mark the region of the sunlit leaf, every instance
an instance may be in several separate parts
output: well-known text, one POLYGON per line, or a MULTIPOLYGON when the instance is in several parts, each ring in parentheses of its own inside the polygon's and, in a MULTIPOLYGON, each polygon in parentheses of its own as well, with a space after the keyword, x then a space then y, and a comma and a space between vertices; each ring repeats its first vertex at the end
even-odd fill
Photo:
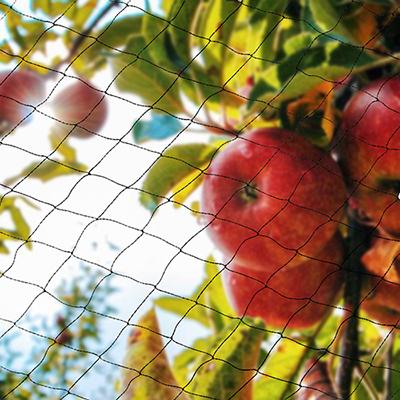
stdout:
MULTIPOLYGON (((31 230, 27 221, 22 212, 16 203, 16 201, 23 198, 16 197, 12 196, 13 197, 8 196, 8 197, 3 198, 0 204, 0 214, 8 212, 14 225, 14 230, 5 229, 0 227, 0 252, 6 254, 8 253, 8 250, 4 243, 4 242, 9 240, 16 241, 23 241, 27 240, 31 233, 31 230)), ((28 241, 26 245, 28 249, 32 249, 32 244, 28 241)), ((30 202, 25 201, 28 205, 33 206, 30 202)))
POLYGON ((206 262, 206 277, 204 283, 203 282, 204 287, 201 292, 199 299, 203 302, 209 305, 211 308, 221 312, 222 313, 233 316, 235 313, 230 303, 227 298, 225 289, 224 288, 220 271, 219 266, 215 262, 215 260, 211 255, 206 262))
POLYGON ((32 10, 35 11, 39 10, 46 14, 47 15, 53 17, 58 16, 62 14, 68 9, 69 5, 63 0, 32 0, 31 3, 32 10))
POLYGON ((174 48, 179 60, 175 60, 178 66, 182 67, 187 65, 191 59, 191 51, 195 38, 193 34, 199 33, 197 27, 201 13, 204 9, 204 0, 165 0, 165 4, 169 3, 167 19, 171 24, 169 30, 171 44, 174 48))
MULTIPOLYGON (((156 315, 153 309, 142 317, 136 327, 132 331, 128 343, 128 348, 123 365, 125 366, 123 381, 123 400, 153 400, 156 396, 161 399, 174 399, 178 394, 182 392, 175 379, 172 372, 167 359, 156 315)), ((186 395, 183 393, 178 397, 181 399, 186 399, 186 395)))
POLYGON ((50 180, 64 175, 68 175, 80 173, 85 173, 87 169, 87 166, 78 162, 73 162, 65 164, 62 162, 48 159, 42 162, 35 162, 31 164, 27 167, 23 169, 20 173, 13 177, 9 178, 5 181, 6 185, 10 186, 20 179, 27 177, 42 180, 40 181, 46 182, 50 180))
POLYGON ((255 86, 250 94, 249 107, 255 106, 256 100, 262 100, 256 108, 265 108, 267 103, 271 102, 272 106, 278 105, 283 101, 299 96, 307 92, 312 88, 324 82, 328 81, 335 82, 338 78, 342 78, 373 63, 376 60, 366 52, 353 46, 335 42, 328 42, 328 43, 305 49, 292 54, 280 63, 269 68, 259 74, 255 86))
POLYGON ((179 384, 184 385, 188 382, 189 378, 197 368, 199 364, 199 359, 202 353, 208 353, 210 349, 213 342, 213 336, 209 336, 209 337, 197 339, 194 342, 190 347, 184 350, 175 357, 173 363, 173 370, 179 384))
POLYGON ((206 354, 201 356, 198 361, 199 365, 192 380, 187 389, 191 393, 195 396, 199 396, 223 399, 233 398, 243 400, 247 400, 251 398, 253 380, 256 375, 256 371, 258 367, 258 362, 261 343, 265 335, 264 327, 263 323, 255 321, 249 326, 237 321, 231 321, 233 322, 216 336, 208 351, 210 355, 206 354))
POLYGON ((336 10, 333 4, 333 0, 308 0, 310 9, 314 19, 314 21, 321 32, 325 32, 332 36, 339 36, 341 40, 343 40, 348 43, 352 43, 356 42, 352 35, 350 30, 347 27, 344 22, 344 9, 346 9, 346 4, 342 7, 340 12, 336 10))
POLYGON ((139 58, 137 55, 140 51, 145 46, 143 38, 138 37, 130 41, 126 51, 131 52, 132 55, 122 54, 112 58, 112 62, 113 72, 116 77, 116 85, 121 91, 130 92, 139 96, 146 102, 145 106, 154 106, 155 110, 160 109, 173 114, 178 114, 182 112, 183 108, 177 84, 176 85, 177 75, 163 71, 158 65, 149 59, 147 54, 145 59, 139 58))
POLYGON ((277 338, 278 342, 271 354, 269 354, 263 366, 260 370, 261 374, 254 384, 254 400, 264 400, 266 392, 272 399, 278 399, 283 398, 284 393, 295 391, 299 387, 290 379, 296 375, 299 364, 307 348, 301 344, 285 338, 277 338))
POLYGON ((311 32, 304 32, 302 33, 294 36, 285 42, 283 46, 286 54, 288 56, 305 49, 310 47, 315 37, 311 32))
POLYGON ((193 301, 175 297, 171 296, 166 296, 155 299, 154 304, 160 308, 164 310, 175 314, 186 319, 190 319, 198 322, 206 327, 210 327, 210 321, 207 312, 206 308, 200 305, 196 305, 193 301))
POLYGON ((141 193, 140 200, 143 206, 150 210, 154 210, 155 208, 175 185, 183 179, 195 171, 201 172, 200 168, 211 159, 217 150, 211 145, 200 143, 193 143, 195 144, 177 145, 166 150, 155 163, 147 174, 143 183, 142 188, 143 192, 141 193))
MULTIPOLYGON (((173 187, 171 191, 173 194, 172 198, 174 202, 174 207, 179 207, 184 204, 187 199, 201 184, 204 178, 203 174, 199 171, 194 171, 181 180, 178 184, 173 187)), ((207 164, 205 163, 200 169, 206 168, 207 164)))
POLYGON ((93 35, 97 37, 96 42, 89 47, 74 61, 73 66, 76 71, 89 77, 108 65, 110 57, 114 56, 123 51, 129 41, 132 45, 131 51, 136 54, 146 45, 142 33, 143 15, 135 15, 125 16, 118 18, 110 25, 109 23, 104 26, 99 28, 93 35), (136 37, 136 49, 133 43, 134 41, 136 37))

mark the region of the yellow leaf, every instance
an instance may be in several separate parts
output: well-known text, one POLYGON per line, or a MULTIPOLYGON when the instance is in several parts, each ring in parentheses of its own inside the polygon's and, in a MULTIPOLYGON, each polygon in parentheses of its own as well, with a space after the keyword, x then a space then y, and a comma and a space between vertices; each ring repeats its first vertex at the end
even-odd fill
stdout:
MULTIPOLYGON (((174 207, 178 207, 184 204, 185 201, 194 191, 201 183, 203 179, 203 175, 201 171, 195 170, 176 185, 172 190, 173 195, 172 199, 174 202, 174 207)), ((201 165, 200 169, 206 168, 206 164, 202 166, 201 165)))

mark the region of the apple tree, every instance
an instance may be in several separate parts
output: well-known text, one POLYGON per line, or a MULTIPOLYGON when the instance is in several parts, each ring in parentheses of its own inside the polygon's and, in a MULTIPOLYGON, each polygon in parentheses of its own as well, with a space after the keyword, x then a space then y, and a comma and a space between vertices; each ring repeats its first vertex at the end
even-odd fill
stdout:
MULTIPOLYGON (((92 1, 76 2, 31 0, 33 19, 6 2, 1 5, 9 37, 2 42, 0 58, 6 67, 0 78, 0 123, 2 139, 14 134, 44 102, 53 106, 50 117, 59 123, 49 132, 52 155, 17 172, 1 184, 10 192, 21 179, 38 179, 46 183, 63 175, 91 173, 79 160, 74 146, 99 134, 107 116, 107 94, 92 83, 95 74, 110 70, 121 97, 133 95, 142 114, 133 120, 130 132, 118 140, 131 140, 134 146, 151 149, 154 143, 166 144, 144 171, 139 200, 152 220, 167 203, 187 209, 198 223, 198 234, 206 234, 217 250, 203 255, 204 277, 188 298, 169 293, 155 299, 152 306, 131 329, 119 379, 113 384, 116 399, 183 399, 386 399, 398 397, 400 386, 400 342, 396 334, 400 321, 398 266, 400 226, 400 153, 399 2, 391 0, 162 0, 155 2, 92 1), (160 329, 159 312, 174 314, 180 321, 189 320, 208 332, 187 347, 160 329), (55 97, 43 90, 47 82, 67 70, 77 81, 55 97), (65 57, 34 58, 38 52, 46 55, 46 43, 62 41, 68 52, 65 57), (166 349, 171 342, 181 346, 180 353, 171 358, 166 349)), ((4 241, 14 240, 30 244, 31 228, 11 196, 3 196, 0 210, 10 212, 16 227, 14 232, 3 232, 0 250, 7 251, 4 241)), ((58 340, 71 341, 63 316, 57 323, 64 325, 58 340)), ((16 386, 14 373, 8 370, 4 387, 16 386)))

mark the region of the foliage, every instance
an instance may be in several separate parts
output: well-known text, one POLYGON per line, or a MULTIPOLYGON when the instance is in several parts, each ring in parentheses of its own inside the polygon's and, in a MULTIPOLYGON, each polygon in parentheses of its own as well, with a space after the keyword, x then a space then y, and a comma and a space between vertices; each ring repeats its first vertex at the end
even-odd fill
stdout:
MULTIPOLYGON (((230 139, 255 126, 277 126, 295 130, 319 147, 329 148, 343 108, 353 89, 373 78, 399 73, 398 57, 391 54, 399 50, 398 11, 392 0, 242 0, 162 0, 158 12, 133 6, 135 12, 102 19, 111 8, 123 7, 124 2, 109 1, 103 9, 101 1, 32 0, 30 4, 33 17, 18 10, 18 4, 0 3, 7 33, 0 43, 0 62, 10 69, 16 67, 35 70, 48 79, 66 63, 72 73, 88 80, 105 67, 112 70, 115 87, 124 94, 133 96, 133 102, 143 109, 143 117, 132 122, 132 146, 145 146, 151 141, 166 141, 166 148, 158 153, 142 180, 140 202, 152 214, 164 202, 172 202, 178 207, 184 205, 199 186, 211 161, 230 139), (174 142, 195 124, 204 132, 219 135, 217 140, 174 142), (48 44, 63 43, 69 51, 68 58, 46 57, 48 44)), ((306 333, 289 331, 275 332, 257 320, 238 318, 229 303, 221 279, 222 269, 211 256, 206 263, 204 280, 189 297, 163 296, 154 300, 154 306, 134 327, 129 340, 120 392, 125 400, 161 398, 231 398, 255 399, 284 398, 295 394, 301 385, 306 361, 319 356, 333 372, 337 370, 337 350, 342 316, 333 315, 306 333), (156 314, 162 311, 205 327, 210 335, 198 339, 170 362, 165 351, 170 339, 160 331, 156 314)), ((76 376, 85 373, 83 360, 89 357, 90 344, 101 341, 99 315, 112 311, 106 300, 113 288, 99 285, 96 298, 89 298, 101 276, 85 268, 85 274, 58 288, 57 298, 66 306, 44 331, 53 333, 46 339, 46 347, 33 347, 29 358, 39 364, 34 376, 3 368, 0 372, 0 392, 3 397, 11 390, 15 399, 42 398, 63 395, 76 376), (76 309, 84 312, 75 318, 76 309), (53 389, 62 382, 62 388, 53 389)), ((88 167, 79 161, 69 136, 54 126, 48 131, 52 157, 40 158, 2 183, 6 191, 22 179, 36 179, 44 183, 64 175, 86 173, 88 167)), ((369 379, 355 385, 355 399, 369 399, 368 381, 372 381, 378 391, 383 391, 384 357, 372 350, 380 345, 383 353, 388 347, 382 337, 386 335, 364 320, 360 325, 362 358, 360 368, 369 379)), ((0 213, 10 213, 14 229, 0 228, 0 253, 8 253, 10 240, 30 247, 31 229, 19 204, 27 198, 8 194, 0 200, 0 213)), ((399 340, 394 343, 395 359, 394 369, 398 368, 399 340)), ((0 343, 5 354, 12 346, 12 340, 0 343)), ((198 214, 199 205, 192 202, 191 211, 198 214)), ((24 355, 13 354, 11 365, 24 355)), ((399 389, 398 380, 393 380, 393 392, 399 389)))
POLYGON ((101 315, 113 315, 114 309, 107 299, 116 289, 111 285, 111 280, 105 280, 100 286, 99 284, 104 278, 104 273, 94 271, 88 266, 82 266, 79 274, 70 279, 62 281, 56 289, 54 295, 60 304, 59 312, 49 320, 46 316, 37 317, 33 320, 28 320, 28 324, 16 325, 16 330, 0 342, 0 352, 4 358, 10 360, 5 364, 9 367, 0 369, 0 391, 1 397, 8 395, 20 400, 37 399, 55 399, 65 394, 76 378, 84 374, 91 361, 91 355, 96 344, 101 347, 103 327, 101 320, 101 315), (25 354, 18 352, 18 344, 19 334, 23 331, 28 331, 31 343, 31 353, 25 354), (57 389, 51 390, 52 385, 56 385, 57 389))

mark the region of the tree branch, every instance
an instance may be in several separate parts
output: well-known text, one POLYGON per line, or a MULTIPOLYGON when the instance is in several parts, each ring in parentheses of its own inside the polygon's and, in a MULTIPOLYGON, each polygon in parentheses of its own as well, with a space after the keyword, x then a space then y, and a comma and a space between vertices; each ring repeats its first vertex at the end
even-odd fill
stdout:
POLYGON ((91 33, 97 25, 113 8, 119 4, 119 0, 111 0, 110 3, 103 8, 87 28, 83 30, 72 44, 72 47, 70 48, 68 56, 63 60, 62 60, 51 69, 58 70, 64 64, 70 64, 84 41, 91 33))
POLYGON ((358 363, 359 349, 358 324, 358 314, 361 296, 362 274, 362 268, 360 259, 367 247, 372 229, 361 225, 353 219, 350 219, 349 224, 348 251, 348 255, 346 265, 346 273, 344 295, 345 309, 347 314, 344 319, 342 329, 345 329, 342 340, 340 364, 337 371, 337 386, 340 399, 350 399, 352 382, 354 369, 358 363))

